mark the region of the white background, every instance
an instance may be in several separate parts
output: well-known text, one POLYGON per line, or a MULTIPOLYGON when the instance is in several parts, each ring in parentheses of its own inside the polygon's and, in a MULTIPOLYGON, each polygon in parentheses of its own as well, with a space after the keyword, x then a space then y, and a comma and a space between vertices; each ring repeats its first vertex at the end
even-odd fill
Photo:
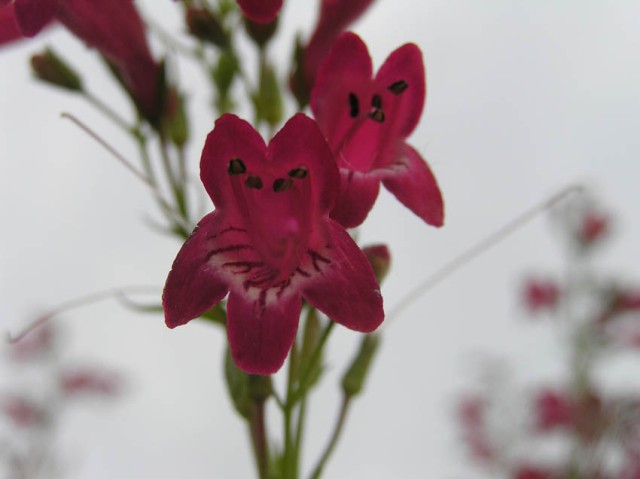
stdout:
MULTIPOLYGON (((631 1, 398 0, 378 3, 354 27, 370 47, 377 67, 392 50, 409 41, 422 47, 427 67, 428 100, 424 116, 410 141, 427 158, 439 180, 446 202, 446 225, 438 230, 425 225, 384 191, 360 235, 361 243, 388 242, 395 263, 383 290, 388 311, 411 289, 456 255, 535 204, 574 182, 589 185, 615 215, 615 238, 601 256, 606 272, 640 283, 638 202, 640 135, 640 3, 631 1)), ((116 286, 146 284, 161 286, 180 244, 155 233, 144 224, 154 206, 146 189, 87 136, 59 116, 63 110, 75 113, 133 159, 135 147, 84 102, 31 80, 26 57, 49 42, 84 70, 89 89, 128 115, 126 101, 103 76, 102 67, 76 40, 59 28, 30 41, 0 51, 0 328, 16 330, 44 309, 79 295, 116 286)), ((543 215, 424 296, 384 328, 384 341, 365 395, 355 402, 344 437, 326 475, 338 478, 455 478, 479 476, 468 468, 453 416, 459 394, 473 386, 486 356, 503 358, 520 381, 560 377, 558 339, 548 321, 529 322, 515 296, 528 271, 560 275, 562 264, 560 245, 543 215)), ((130 380, 127 396, 115 404, 68 416, 62 445, 77 478, 252 478, 253 467, 244 424, 233 415, 221 374, 223 335, 216 328, 196 322, 170 332, 160 316, 134 314, 112 301, 62 315, 67 332, 65 357, 98 361, 122 369, 130 380)), ((338 408, 338 373, 358 337, 342 329, 334 335, 327 361, 326 385, 311 402, 305 469, 311 467, 323 446, 338 408)), ((316 3, 287 0, 281 17, 284 28, 269 52, 285 73, 294 30, 311 31, 316 3)), ((202 143, 215 118, 207 109, 209 98, 198 70, 192 69, 180 79, 190 93, 197 119, 188 160, 196 173, 202 143)), ((144 1, 145 12, 169 26, 180 23, 175 3, 144 1)), ((279 424, 273 423, 272 434, 279 437, 279 424)))

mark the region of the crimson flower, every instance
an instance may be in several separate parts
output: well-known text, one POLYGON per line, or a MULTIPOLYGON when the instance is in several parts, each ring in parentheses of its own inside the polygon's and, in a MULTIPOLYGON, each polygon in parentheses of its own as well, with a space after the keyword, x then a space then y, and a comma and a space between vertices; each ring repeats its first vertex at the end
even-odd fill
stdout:
POLYGON ((284 0, 237 0, 237 2, 245 16, 250 20, 257 23, 269 23, 275 19, 281 8, 284 0))
POLYGON ((66 370, 61 373, 59 380, 59 384, 63 392, 68 396, 93 396, 110 397, 118 395, 122 388, 122 378, 113 372, 100 369, 88 368, 85 367, 66 370))
MULTIPOLYGON (((35 36, 45 25, 54 20, 58 20, 71 32, 90 46, 96 48, 115 68, 143 114, 150 119, 157 119, 161 109, 159 81, 161 74, 161 67, 152 56, 147 42, 143 23, 132 0, 113 0, 97 2, 93 0, 17 0, 12 4, 10 0, 0 0, 0 16, 15 15, 15 20, 23 35, 29 37, 35 36)), ((7 34, 10 27, 1 22, 0 27, 0 38, 7 34)))
POLYGON ((415 44, 407 44, 397 49, 389 56, 376 75, 372 79, 372 62, 365 43, 354 33, 345 33, 339 37, 320 69, 311 97, 311 109, 334 153, 341 173, 340 195, 330 216, 346 227, 354 227, 363 222, 378 196, 380 182, 406 206, 426 222, 435 226, 443 225, 444 210, 441 192, 433 175, 426 163, 417 151, 404 141, 416 127, 423 109, 426 91, 424 69, 421 52, 415 44))
POLYGON ((327 216, 338 192, 338 173, 332 154, 314 121, 302 114, 294 115, 267 145, 250 124, 227 113, 217 120, 214 128, 207 138, 201 160, 201 180, 217 209, 203 218, 179 252, 167 279, 163 295, 166 324, 172 328, 189 322, 217 304, 230 292, 227 304, 227 332, 232 356, 239 367, 252 374, 271 374, 280 368, 295 338, 303 298, 335 321, 353 330, 367 332, 374 330, 383 320, 382 298, 371 268, 364 255, 343 228, 327 216))

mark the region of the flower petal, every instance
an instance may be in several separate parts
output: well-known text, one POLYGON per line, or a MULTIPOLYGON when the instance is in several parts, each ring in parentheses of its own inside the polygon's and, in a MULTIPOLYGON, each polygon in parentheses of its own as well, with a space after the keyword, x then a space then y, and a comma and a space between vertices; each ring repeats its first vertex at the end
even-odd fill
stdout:
POLYGON ((380 180, 373 175, 341 169, 341 182, 340 191, 338 198, 330 216, 346 228, 353 228, 363 223, 374 204, 378 194, 380 180))
POLYGON ((234 203, 232 189, 228 177, 229 160, 236 158, 241 159, 243 165, 249 165, 256 166, 264 164, 266 153, 266 146, 261 136, 249 123, 231 114, 226 114, 216 120, 214 128, 207 137, 201 158, 200 167, 201 171, 200 176, 206 190, 217 208, 234 208, 234 203))
POLYGON ((309 89, 313 87, 318 69, 336 41, 336 38, 372 4, 374 0, 322 0, 319 19, 315 30, 304 52, 304 69, 305 79, 309 89))
POLYGON ((444 221, 444 206, 441 192, 435 178, 427 164, 417 151, 405 143, 402 149, 402 154, 397 161, 389 167, 378 171, 382 178, 384 186, 402 203, 427 223, 434 226, 442 226, 444 221))
POLYGON ((284 0, 237 0, 237 2, 245 16, 256 23, 268 23, 274 20, 281 8, 284 0))
POLYGON ((366 45, 358 36, 352 33, 344 33, 339 37, 320 67, 312 93, 311 100, 311 108, 314 116, 334 152, 341 150, 341 143, 347 135, 353 124, 354 119, 349 112, 361 105, 354 105, 354 94, 362 90, 363 84, 365 88, 371 81, 373 66, 366 45))
POLYGON ((222 218, 215 212, 204 217, 179 252, 174 262, 166 282, 162 299, 166 325, 170 328, 185 324, 191 320, 196 318, 222 300, 228 291, 228 282, 221 275, 219 269, 210 264, 210 257, 211 249, 209 244, 210 236, 224 227, 222 218))
POLYGON ((287 356, 296 334, 301 306, 301 300, 298 293, 282 297, 278 300, 267 301, 263 295, 253 300, 246 296, 232 291, 227 304, 227 334, 233 359, 240 368, 251 374, 269 375, 279 370, 287 356))
POLYGON ((400 137, 405 138, 414 130, 418 123, 424 107, 426 92, 425 69, 421 50, 414 44, 405 44, 391 53, 376 75, 375 82, 381 89, 390 91, 397 100, 394 110, 394 116, 399 124, 394 129, 400 137))
POLYGON ((24 38, 19 28, 15 14, 15 9, 13 4, 4 7, 0 7, 0 45, 6 44, 22 38, 24 38))
POLYGON ((372 332, 382 323, 384 316, 382 297, 372 269, 365 256, 348 234, 338 223, 328 219, 327 225, 329 248, 322 252, 327 255, 327 263, 305 282, 302 293, 303 297, 313 306, 317 308, 335 321, 350 329, 361 332, 372 332))
POLYGON ((270 159, 286 170, 290 171, 303 163, 309 171, 309 180, 312 184, 311 193, 313 195, 311 207, 320 215, 326 212, 332 207, 339 189, 339 175, 334 156, 316 122, 303 114, 295 114, 274 137, 269 144, 270 159))
POLYGON ((15 0, 15 6, 16 16, 20 28, 23 34, 28 37, 32 37, 41 31, 43 27, 53 19, 57 11, 59 0, 15 0))

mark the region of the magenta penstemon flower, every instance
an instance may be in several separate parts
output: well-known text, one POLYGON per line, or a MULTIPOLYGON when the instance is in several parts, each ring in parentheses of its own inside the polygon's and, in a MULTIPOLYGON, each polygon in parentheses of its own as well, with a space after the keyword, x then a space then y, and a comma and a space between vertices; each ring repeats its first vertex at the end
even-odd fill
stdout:
POLYGON ((293 116, 267 146, 250 124, 233 115, 221 116, 208 136, 201 159, 201 179, 217 210, 204 217, 178 254, 166 283, 163 298, 166 323, 171 328, 187 323, 214 306, 230 292, 227 305, 227 333, 233 358, 242 369, 253 374, 271 374, 280 368, 294 340, 303 298, 335 321, 353 330, 367 332, 374 330, 383 320, 382 298, 371 268, 364 255, 343 228, 327 216, 338 192, 338 172, 331 152, 314 121, 301 114, 293 116))
POLYGON ((417 45, 407 44, 394 51, 387 59, 376 75, 372 79, 372 63, 366 45, 358 36, 352 33, 346 33, 340 36, 318 72, 311 99, 311 108, 336 157, 341 173, 340 194, 331 216, 346 227, 354 227, 363 222, 374 203, 378 193, 380 182, 406 206, 430 225, 439 226, 443 224, 444 212, 442 196, 434 176, 420 154, 404 141, 416 127, 423 109, 426 88, 422 55, 417 45))
POLYGON ((259 23, 268 23, 274 20, 278 14, 283 4, 283 0, 237 0, 237 2, 245 16, 252 21, 259 23))

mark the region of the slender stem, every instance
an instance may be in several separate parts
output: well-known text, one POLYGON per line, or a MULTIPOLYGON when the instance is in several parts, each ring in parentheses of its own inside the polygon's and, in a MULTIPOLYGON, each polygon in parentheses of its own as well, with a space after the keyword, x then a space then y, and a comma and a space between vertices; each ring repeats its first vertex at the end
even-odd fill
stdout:
POLYGON ((268 460, 269 454, 265 418, 265 401, 261 400, 254 403, 255 408, 249 425, 252 442, 259 479, 268 479, 268 460))
POLYGON ((320 360, 326 342, 335 324, 333 321, 329 321, 308 364, 308 367, 303 371, 301 371, 299 385, 292 398, 292 402, 294 403, 302 399, 306 395, 306 391, 309 386, 312 379, 311 371, 313 371, 320 360))
POLYGON ((343 398, 338 418, 331 437, 318 463, 314 469, 310 477, 312 479, 319 479, 325 466, 333 452, 340 436, 344 428, 348 411, 350 404, 350 396, 345 395, 343 398))
POLYGON ((295 449, 295 441, 293 435, 293 429, 292 425, 295 402, 293 399, 298 366, 298 355, 297 346, 294 342, 289 358, 289 363, 286 396, 285 406, 283 411, 284 417, 284 452, 283 459, 284 479, 296 479, 298 475, 296 466, 295 449))
POLYGON ((294 454, 296 462, 296 470, 299 470, 300 458, 301 460, 302 441, 304 433, 304 427, 305 423, 307 398, 306 394, 301 401, 298 413, 297 421, 297 425, 295 437, 294 454))
POLYGON ((402 298, 387 315, 386 321, 387 325, 392 318, 397 317, 401 312, 427 292, 466 264, 494 246, 542 212, 548 209, 569 195, 580 191, 582 187, 578 185, 570 185, 521 214, 505 225, 451 260, 402 298))
POLYGON ((135 134, 136 128, 131 125, 108 105, 88 91, 83 91, 82 94, 85 99, 94 107, 112 121, 119 127, 129 134, 135 134))

